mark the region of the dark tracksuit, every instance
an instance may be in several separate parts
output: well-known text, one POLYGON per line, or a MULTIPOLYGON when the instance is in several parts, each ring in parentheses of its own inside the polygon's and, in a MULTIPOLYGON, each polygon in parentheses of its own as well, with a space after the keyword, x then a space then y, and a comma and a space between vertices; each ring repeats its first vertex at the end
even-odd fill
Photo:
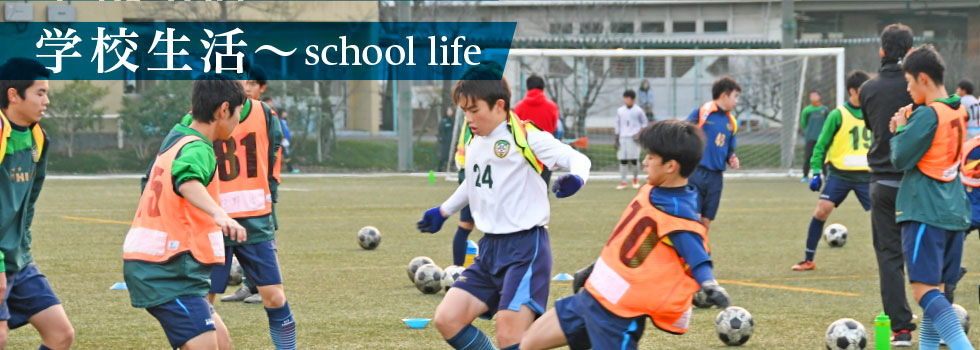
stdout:
POLYGON ((867 157, 871 171, 871 216, 873 236, 873 244, 877 258, 882 302, 885 313, 890 316, 892 331, 914 330, 915 326, 912 322, 912 315, 905 291, 905 269, 900 226, 896 225, 895 204, 898 190, 903 174, 895 168, 890 159, 890 141, 892 134, 889 130, 890 118, 902 107, 913 102, 907 91, 907 84, 900 64, 895 59, 883 59, 878 76, 864 83, 860 90, 859 98, 867 128, 873 132, 873 141, 867 157))

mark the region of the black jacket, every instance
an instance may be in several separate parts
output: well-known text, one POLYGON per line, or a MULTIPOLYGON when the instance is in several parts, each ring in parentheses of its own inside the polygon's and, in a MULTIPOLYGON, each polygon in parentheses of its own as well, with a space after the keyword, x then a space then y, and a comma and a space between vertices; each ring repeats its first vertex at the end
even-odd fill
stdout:
POLYGON ((913 102, 907 91, 907 83, 900 64, 894 60, 883 59, 878 76, 865 82, 860 89, 859 98, 866 126, 873 132, 873 141, 868 154, 868 160, 872 175, 872 180, 900 180, 903 174, 892 165, 890 159, 890 141, 892 134, 889 130, 889 121, 897 110, 913 102))

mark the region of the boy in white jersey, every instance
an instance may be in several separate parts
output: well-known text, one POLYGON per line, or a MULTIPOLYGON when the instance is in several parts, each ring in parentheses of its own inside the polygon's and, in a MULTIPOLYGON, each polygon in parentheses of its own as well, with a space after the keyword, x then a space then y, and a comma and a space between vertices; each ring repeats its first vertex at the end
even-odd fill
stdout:
POLYGON ((447 217, 469 204, 477 228, 486 234, 479 242, 480 255, 467 269, 447 293, 436 311, 434 325, 453 348, 471 350, 495 349, 489 338, 470 323, 478 316, 489 318, 498 315, 496 327, 498 344, 504 349, 515 347, 535 318, 544 312, 550 287, 551 257, 548 233, 544 226, 549 222, 550 210, 546 185, 540 174, 543 168, 565 167, 571 172, 559 177, 552 188, 557 198, 564 198, 577 192, 587 180, 591 163, 588 158, 529 123, 522 122, 509 110, 510 88, 501 75, 502 70, 480 66, 471 70, 457 83, 453 93, 455 103, 462 108, 473 137, 465 146, 465 180, 441 206, 427 210, 417 226, 423 232, 438 232, 447 217))

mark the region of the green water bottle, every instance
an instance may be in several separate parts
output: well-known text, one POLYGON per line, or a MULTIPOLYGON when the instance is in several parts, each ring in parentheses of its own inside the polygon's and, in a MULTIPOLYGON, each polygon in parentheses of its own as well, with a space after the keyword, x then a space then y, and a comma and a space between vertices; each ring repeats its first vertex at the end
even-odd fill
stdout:
POLYGON ((890 350, 890 346, 891 326, 889 317, 883 312, 875 318, 875 350, 890 350))

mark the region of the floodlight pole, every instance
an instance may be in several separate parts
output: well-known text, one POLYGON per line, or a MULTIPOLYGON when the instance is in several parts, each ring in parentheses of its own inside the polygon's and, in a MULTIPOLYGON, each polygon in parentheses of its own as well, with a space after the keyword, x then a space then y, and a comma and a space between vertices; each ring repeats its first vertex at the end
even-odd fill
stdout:
MULTIPOLYGON (((784 58, 784 62, 781 68, 782 71, 781 76, 783 91, 781 105, 782 122, 781 143, 781 168, 786 169, 791 168, 795 152, 795 143, 796 139, 795 135, 798 123, 795 113, 797 109, 794 105, 796 105, 795 94, 785 92, 795 86, 791 82, 792 77, 795 77, 789 58, 784 58)), ((794 5, 794 0, 783 0, 781 8, 782 10, 782 36, 781 47, 785 49, 788 48, 795 48, 795 44, 797 24, 795 16, 794 5)))
MULTIPOLYGON (((411 81, 405 80, 399 83, 395 79, 396 85, 396 109, 398 149, 398 171, 409 171, 413 169, 413 151, 412 136, 413 132, 412 85, 411 81)), ((398 20, 402 22, 410 22, 412 19, 411 2, 405 1, 398 1, 396 4, 398 20)))

